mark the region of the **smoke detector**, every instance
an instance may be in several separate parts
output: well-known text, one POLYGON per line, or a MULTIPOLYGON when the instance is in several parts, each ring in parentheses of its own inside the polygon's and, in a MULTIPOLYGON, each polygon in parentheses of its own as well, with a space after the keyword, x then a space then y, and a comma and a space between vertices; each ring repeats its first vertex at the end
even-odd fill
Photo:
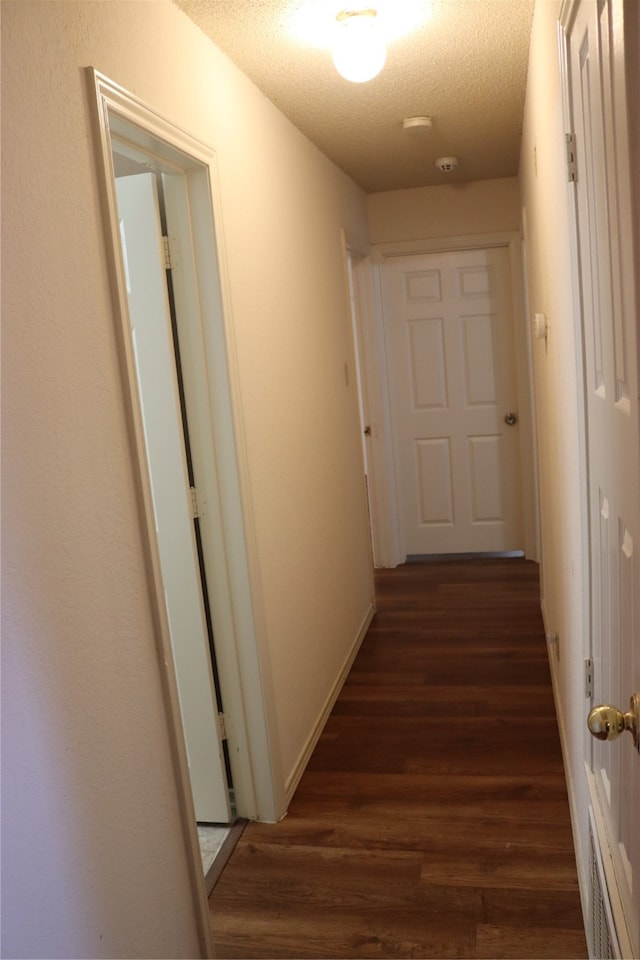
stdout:
POLYGON ((454 157, 441 157, 436 160, 435 164, 438 169, 445 173, 454 171, 458 165, 458 158, 454 157))

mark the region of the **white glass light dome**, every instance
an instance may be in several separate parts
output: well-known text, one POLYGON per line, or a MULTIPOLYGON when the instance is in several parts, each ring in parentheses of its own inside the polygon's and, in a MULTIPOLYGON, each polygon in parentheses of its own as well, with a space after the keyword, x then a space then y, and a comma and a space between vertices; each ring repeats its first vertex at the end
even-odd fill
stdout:
POLYGON ((336 33, 333 48, 333 59, 338 72, 346 79, 357 83, 369 81, 380 72, 386 60, 386 47, 375 21, 377 11, 370 9, 340 13, 337 17, 336 33))

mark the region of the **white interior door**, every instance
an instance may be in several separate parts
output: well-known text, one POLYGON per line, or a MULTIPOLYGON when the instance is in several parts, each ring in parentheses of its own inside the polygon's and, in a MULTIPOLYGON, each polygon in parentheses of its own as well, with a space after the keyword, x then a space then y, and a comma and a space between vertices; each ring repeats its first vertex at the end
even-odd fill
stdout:
POLYGON ((198 822, 230 822, 231 812, 203 598, 203 589, 194 529, 193 512, 176 371, 155 174, 149 173, 117 178, 116 187, 131 323, 160 558, 193 796, 198 822))
MULTIPOLYGON (((622 3, 612 0, 595 3, 582 0, 569 33, 570 88, 576 139, 578 232, 583 334, 592 601, 591 606, 591 655, 594 661, 594 702, 609 703, 627 711, 631 694, 640 692, 640 562, 640 453, 639 444, 637 338, 630 185, 623 64, 622 3)), ((611 893, 613 901, 622 905, 626 939, 637 958, 640 947, 640 760, 628 733, 613 742, 590 741, 589 759, 595 787, 595 798, 606 829, 599 842, 610 851, 615 880, 611 893)))
POLYGON ((385 269, 386 305, 385 333, 403 552, 407 555, 510 551, 522 550, 520 451, 516 365, 512 316, 509 254, 505 247, 478 250, 466 250, 388 258, 385 269))

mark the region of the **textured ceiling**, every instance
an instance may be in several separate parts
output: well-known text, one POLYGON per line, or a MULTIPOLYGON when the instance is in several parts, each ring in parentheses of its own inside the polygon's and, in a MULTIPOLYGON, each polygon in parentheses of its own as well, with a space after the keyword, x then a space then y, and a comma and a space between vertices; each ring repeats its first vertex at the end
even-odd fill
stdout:
POLYGON ((517 174, 529 43, 534 0, 374 0, 370 5, 378 10, 378 23, 389 39, 387 62, 379 76, 364 84, 353 84, 338 75, 331 60, 330 44, 337 11, 362 7, 360 0, 229 0, 173 0, 311 141, 368 192, 509 176, 517 174), (431 130, 404 131, 403 118, 424 114, 434 118, 431 130), (445 175, 435 167, 436 157, 458 156, 458 169, 445 175))

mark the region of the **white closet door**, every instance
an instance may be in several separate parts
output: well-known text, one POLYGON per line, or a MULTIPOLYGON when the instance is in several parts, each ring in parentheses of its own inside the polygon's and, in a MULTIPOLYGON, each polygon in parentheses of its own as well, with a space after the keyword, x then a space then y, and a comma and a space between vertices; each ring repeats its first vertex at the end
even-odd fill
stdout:
POLYGON ((231 816, 228 788, 220 730, 193 517, 193 513, 178 390, 155 176, 151 173, 119 178, 116 184, 123 251, 126 266, 129 305, 160 556, 190 774, 197 819, 202 822, 229 822, 231 816))

